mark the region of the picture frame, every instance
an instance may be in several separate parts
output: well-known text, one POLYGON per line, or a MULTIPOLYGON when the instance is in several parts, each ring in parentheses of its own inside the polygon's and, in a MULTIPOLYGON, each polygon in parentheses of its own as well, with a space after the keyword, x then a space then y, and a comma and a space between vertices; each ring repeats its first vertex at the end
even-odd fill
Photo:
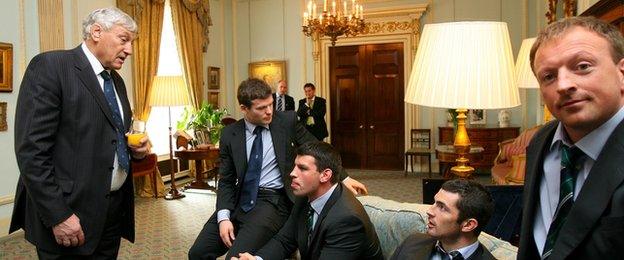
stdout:
POLYGON ((219 107, 219 92, 211 91, 209 91, 208 94, 207 100, 209 104, 211 104, 216 107, 219 107))
POLYGON ((469 124, 472 125, 485 125, 487 122, 487 115, 485 110, 481 109, 470 109, 469 112, 469 124))
POLYGON ((208 67, 208 89, 213 90, 219 90, 220 88, 220 68, 218 67, 208 67))
POLYGON ((6 131, 8 130, 7 117, 7 102, 0 102, 0 131, 6 131))
POLYGON ((286 61, 281 61, 277 60, 275 61, 271 61, 253 62, 249 63, 249 78, 255 78, 264 80, 275 91, 277 84, 280 80, 287 80, 286 75, 286 61))
POLYGON ((12 88, 13 56, 13 45, 10 43, 6 43, 0 42, 0 92, 12 92, 12 88))

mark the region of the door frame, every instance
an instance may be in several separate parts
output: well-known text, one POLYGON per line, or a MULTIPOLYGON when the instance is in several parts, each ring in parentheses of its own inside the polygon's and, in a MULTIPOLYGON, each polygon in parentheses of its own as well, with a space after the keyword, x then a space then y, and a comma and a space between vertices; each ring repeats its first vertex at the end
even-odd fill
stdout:
MULTIPOLYGON (((421 18, 424 12, 427 10, 428 4, 414 4, 388 8, 379 8, 367 10, 366 19, 366 29, 364 33, 354 37, 340 37, 335 46, 363 45, 370 44, 397 43, 403 43, 404 59, 404 89, 409 79, 411 70, 421 32, 421 18)), ((313 37, 313 45, 312 55, 314 62, 314 82, 317 82, 317 95, 324 97, 327 101, 327 110, 331 111, 330 81, 329 74, 329 49, 332 45, 330 39, 326 37, 321 38, 313 37)), ((410 129, 419 127, 421 123, 418 106, 404 103, 404 150, 409 146, 409 135, 410 129)), ((328 130, 331 130, 331 112, 330 112, 326 114, 328 125, 328 130)), ((331 131, 328 139, 331 143, 331 131)))

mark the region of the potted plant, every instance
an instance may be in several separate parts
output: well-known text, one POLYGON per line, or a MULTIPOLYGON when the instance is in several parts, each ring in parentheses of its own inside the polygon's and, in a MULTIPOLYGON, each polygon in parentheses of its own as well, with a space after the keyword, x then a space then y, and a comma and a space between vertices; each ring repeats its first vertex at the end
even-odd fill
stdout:
POLYGON ((221 122, 222 117, 227 114, 227 109, 220 109, 204 101, 199 109, 195 111, 191 109, 185 108, 181 119, 177 124, 177 128, 180 129, 192 130, 195 135, 195 139, 197 139, 198 143, 209 143, 216 144, 220 138, 220 133, 223 126, 221 122))

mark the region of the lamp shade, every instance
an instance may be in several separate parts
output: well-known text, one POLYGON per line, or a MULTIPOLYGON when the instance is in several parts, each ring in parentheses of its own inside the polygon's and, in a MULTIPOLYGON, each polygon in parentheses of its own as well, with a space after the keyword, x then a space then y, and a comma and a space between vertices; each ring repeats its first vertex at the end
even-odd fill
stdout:
POLYGON ((180 106, 189 104, 189 96, 187 88, 184 79, 179 75, 177 76, 155 76, 150 97, 150 106, 180 106))
POLYGON ((423 106, 447 108, 484 109, 494 109, 514 107, 520 105, 519 91, 515 85, 513 58, 507 25, 502 22, 478 22, 461 22, 430 24, 425 24, 408 83, 405 102, 423 106))
POLYGON ((535 76, 532 70, 530 62, 530 51, 536 39, 537 38, 529 38, 522 41, 521 47, 517 59, 515 69, 517 81, 517 86, 520 88, 539 88, 539 85, 535 76))

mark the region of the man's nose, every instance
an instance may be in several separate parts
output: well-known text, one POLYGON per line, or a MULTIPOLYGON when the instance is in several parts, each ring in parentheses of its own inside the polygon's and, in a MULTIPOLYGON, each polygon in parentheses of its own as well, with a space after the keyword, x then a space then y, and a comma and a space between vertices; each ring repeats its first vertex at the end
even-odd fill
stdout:
POLYGON ((574 79, 574 75, 573 73, 566 70, 562 70, 558 73, 557 78, 556 84, 557 90, 557 92, 561 93, 565 93, 576 88, 576 85, 574 79))

